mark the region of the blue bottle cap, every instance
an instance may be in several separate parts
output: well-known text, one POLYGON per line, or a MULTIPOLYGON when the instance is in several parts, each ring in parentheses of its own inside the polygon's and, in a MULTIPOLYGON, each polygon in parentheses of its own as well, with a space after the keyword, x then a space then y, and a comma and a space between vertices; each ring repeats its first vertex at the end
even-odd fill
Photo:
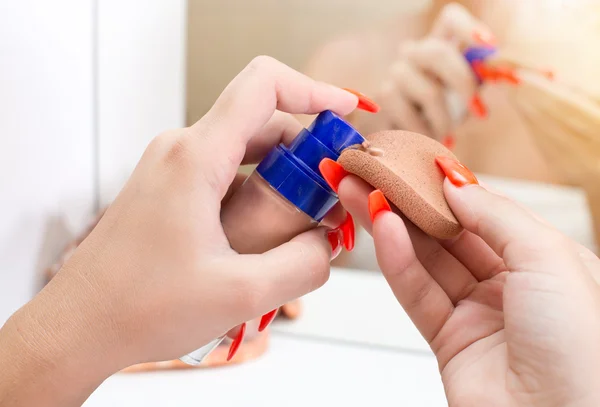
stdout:
POLYGON ((308 129, 303 129, 293 141, 287 147, 281 144, 271 150, 256 168, 257 172, 280 194, 299 209, 317 221, 321 221, 329 211, 338 201, 338 197, 322 177, 318 168, 319 163, 326 157, 336 161, 344 149, 364 142, 365 140, 352 126, 331 111, 325 111, 320 113, 308 129))
MULTIPOLYGON (((488 58, 496 53, 497 49, 493 47, 477 46, 479 47, 471 47, 466 49, 463 54, 468 63, 472 66, 474 62, 484 62, 488 58)), ((482 79, 475 73, 480 83, 482 79)))

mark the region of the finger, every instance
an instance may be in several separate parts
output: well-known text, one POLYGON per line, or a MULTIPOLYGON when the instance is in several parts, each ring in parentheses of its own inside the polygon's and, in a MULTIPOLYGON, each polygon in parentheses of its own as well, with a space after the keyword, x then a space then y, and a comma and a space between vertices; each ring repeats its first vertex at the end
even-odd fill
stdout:
POLYGON ((383 85, 380 97, 382 103, 385 107, 385 113, 392 121, 398 129, 412 131, 424 134, 432 134, 428 124, 424 119, 421 112, 418 107, 403 96, 396 87, 393 82, 388 82, 383 85))
MULTIPOLYGON (((539 222, 523 209, 508 199, 491 193, 478 185, 469 185, 458 188, 447 179, 443 185, 446 198, 453 212, 463 227, 480 237, 504 262, 509 270, 517 270, 523 264, 533 261, 546 262, 547 253, 558 255, 566 252, 565 247, 571 245, 564 236, 554 229, 539 222)), ((547 272, 554 272, 558 267, 546 267, 547 272)))
POLYGON ((332 247, 327 237, 327 229, 322 227, 301 234, 290 241, 261 255, 244 255, 234 256, 227 264, 228 273, 224 273, 225 286, 233 287, 230 292, 238 292, 230 297, 236 299, 232 305, 231 313, 239 318, 233 323, 238 323, 258 317, 290 301, 300 297, 323 285, 329 277, 332 247))
POLYGON ((397 78, 396 86, 399 91, 409 102, 421 107, 433 134, 429 133, 430 136, 440 139, 447 134, 451 130, 452 122, 451 116, 446 104, 446 99, 442 84, 419 69, 411 63, 405 60, 402 60, 395 63, 391 68, 392 75, 397 78))
POLYGON ((373 235, 378 263, 395 296, 424 338, 430 343, 439 332, 452 313, 454 308, 450 299, 444 291, 435 281, 419 261, 413 249, 412 242, 401 218, 391 212, 386 212, 376 217, 373 227, 373 235))
POLYGON ((455 3, 452 3, 445 6, 440 13, 438 18, 434 23, 430 35, 433 37, 442 39, 453 42, 460 47, 464 47, 475 44, 493 45, 495 41, 494 37, 490 29, 476 18, 463 6, 455 3))
POLYGON ((419 68, 438 78, 444 85, 453 90, 458 94, 465 103, 469 103, 477 90, 477 80, 472 70, 467 61, 449 42, 436 38, 427 38, 417 44, 411 42, 403 45, 400 52, 403 58, 412 62, 419 68))
POLYGON ((191 134, 202 139, 205 158, 213 162, 218 162, 227 168, 221 168, 210 182, 218 185, 222 184, 229 185, 234 175, 232 171, 242 162, 248 142, 260 131, 273 115, 276 110, 297 114, 314 114, 327 110, 331 110, 341 115, 346 115, 357 107, 358 97, 346 91, 328 84, 315 81, 272 58, 263 56, 255 58, 243 71, 239 73, 225 89, 208 113, 199 121, 191 126, 191 134))
POLYGON ((241 164, 255 164, 262 160, 273 147, 281 143, 288 145, 300 132, 303 128, 302 124, 294 117, 287 113, 276 110, 272 117, 263 127, 256 136, 249 140, 246 149, 246 153, 241 164))
POLYGON ((335 228, 339 226, 346 220, 346 216, 347 212, 341 203, 338 202, 327 214, 325 218, 321 221, 322 225, 332 228, 335 228))
POLYGON ((369 195, 373 190, 374 188, 363 180, 354 175, 348 175, 341 180, 338 189, 338 194, 340 202, 345 209, 353 215, 355 221, 359 224, 370 234, 372 234, 372 222, 371 222, 367 204, 369 195))
MULTIPOLYGON (((436 240, 428 236, 412 223, 404 218, 404 226, 408 232, 417 257, 422 265, 447 294, 451 301, 455 304, 466 297, 472 290, 477 283, 476 279, 466 267, 450 253, 443 248, 436 240)), ((340 200, 346 209, 352 213, 360 224, 364 226, 367 231, 374 236, 372 225, 368 211, 368 197, 373 188, 363 181, 352 176, 347 176, 340 182, 339 193, 340 200)))
POLYGON ((480 237, 466 230, 454 239, 443 240, 439 243, 453 256, 465 266, 477 281, 485 281, 507 270, 506 266, 502 258, 497 255, 480 237))

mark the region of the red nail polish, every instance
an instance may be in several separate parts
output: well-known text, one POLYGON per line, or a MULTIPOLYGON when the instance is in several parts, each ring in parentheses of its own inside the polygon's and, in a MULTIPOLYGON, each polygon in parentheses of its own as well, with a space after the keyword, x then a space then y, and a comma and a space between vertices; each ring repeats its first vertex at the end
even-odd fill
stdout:
POLYGON ((274 309, 268 313, 263 315, 260 321, 258 331, 261 332, 269 326, 269 325, 274 319, 277 313, 278 309, 274 309))
POLYGON ((348 173, 341 165, 334 161, 329 158, 325 158, 320 162, 319 167, 321 174, 325 180, 327 182, 334 192, 338 192, 339 185, 341 181, 348 173))
POLYGON ((458 161, 452 158, 444 156, 436 156, 436 162, 440 167, 446 176, 455 186, 460 187, 468 185, 478 184, 478 180, 472 172, 458 161))
POLYGON ((392 210, 388 202, 383 193, 379 190, 375 190, 369 194, 368 199, 368 208, 370 216, 372 222, 374 222, 377 215, 383 212, 390 211, 392 210))
POLYGON ((352 251, 354 247, 355 243, 355 225, 352 216, 348 211, 345 221, 338 227, 342 232, 344 248, 348 251, 352 251))
POLYGON ((450 150, 453 150, 456 144, 456 142, 455 137, 451 134, 447 134, 442 140, 442 144, 447 148, 450 150))
POLYGON ((496 39, 493 34, 477 30, 473 32, 473 39, 476 43, 489 47, 495 47, 497 42, 496 39))
POLYGON ((234 357, 240 346, 243 340, 245 333, 246 327, 246 323, 243 323, 238 334, 231 344, 229 350, 227 361, 229 361, 234 357))
POLYGON ((355 90, 347 88, 342 89, 353 94, 358 97, 358 103, 357 108, 364 110, 369 112, 376 113, 381 109, 374 101, 363 94, 355 90))
POLYGON ((475 94, 472 98, 470 105, 470 109, 472 113, 476 116, 481 118, 485 118, 487 115, 487 109, 480 97, 479 95, 475 94))
POLYGON ((343 245, 343 240, 342 231, 338 228, 336 228, 327 232, 327 237, 332 249, 331 260, 335 259, 341 252, 343 245))
POLYGON ((497 75, 498 79, 503 79, 509 83, 516 85, 520 84, 521 80, 520 79, 517 75, 514 69, 506 68, 497 68, 497 75))

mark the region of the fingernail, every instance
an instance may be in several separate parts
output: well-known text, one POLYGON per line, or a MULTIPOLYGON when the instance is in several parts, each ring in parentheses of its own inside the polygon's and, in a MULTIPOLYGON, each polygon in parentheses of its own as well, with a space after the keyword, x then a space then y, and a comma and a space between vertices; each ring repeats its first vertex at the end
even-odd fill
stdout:
POLYGON ((346 88, 342 89, 353 94, 358 97, 358 103, 357 108, 364 110, 369 112, 376 113, 380 110, 380 107, 371 99, 362 93, 352 89, 346 88))
POLYGON ((352 216, 348 211, 345 221, 338 227, 342 232, 344 248, 348 251, 352 251, 354 247, 355 243, 355 225, 352 216))
POLYGON ((369 194, 368 199, 368 208, 370 216, 371 221, 374 222, 375 218, 382 212, 391 211, 391 208, 388 202, 383 193, 379 190, 375 190, 369 194))
POLYGON ((478 184, 478 180, 472 172, 458 161, 452 158, 444 156, 436 156, 436 162, 440 167, 446 176, 455 186, 460 187, 467 185, 478 184))
POLYGON ((470 103, 470 109, 472 113, 473 114, 478 117, 483 118, 487 117, 487 109, 483 102, 478 94, 475 94, 472 98, 472 99, 470 103))
POLYGON ((447 148, 450 150, 453 150, 456 144, 456 141, 454 136, 452 135, 454 134, 447 134, 442 140, 442 144, 447 148))
POLYGON ((261 318, 259 325, 258 331, 261 332, 269 326, 269 325, 274 319, 278 310, 279 309, 275 309, 264 315, 261 318))
POLYGON ((502 68, 498 68, 497 71, 497 75, 498 79, 503 79, 512 84, 516 85, 520 84, 521 80, 520 79, 517 75, 514 69, 502 68))
POLYGON ((229 350, 227 361, 229 361, 234 357, 240 346, 243 340, 245 333, 246 327, 246 323, 242 323, 240 330, 236 337, 231 344, 229 350))
POLYGON ((490 47, 495 47, 497 42, 495 36, 491 33, 478 30, 473 31, 473 39, 476 43, 490 47))
POLYGON ((343 237, 341 229, 337 228, 327 232, 327 237, 332 249, 331 260, 335 259, 341 252, 343 245, 343 237))
POLYGON ((324 158, 319 164, 319 169, 323 177, 328 184, 334 192, 338 192, 339 185, 341 181, 348 173, 341 165, 334 161, 329 158, 324 158))

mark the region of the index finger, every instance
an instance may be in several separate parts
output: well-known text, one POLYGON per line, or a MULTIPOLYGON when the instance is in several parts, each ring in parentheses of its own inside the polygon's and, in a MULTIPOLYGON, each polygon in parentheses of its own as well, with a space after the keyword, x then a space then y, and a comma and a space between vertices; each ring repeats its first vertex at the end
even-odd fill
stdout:
POLYGON ((468 11, 464 6, 452 2, 443 8, 437 20, 435 21, 430 34, 431 36, 456 43, 461 49, 474 44, 485 44, 490 46, 494 44, 495 40, 491 30, 468 11))
POLYGON ((238 164, 242 161, 247 144, 252 137, 260 131, 273 115, 276 110, 294 114, 316 114, 328 109, 342 116, 354 110, 358 103, 358 98, 349 92, 328 84, 316 81, 269 57, 261 56, 256 58, 241 71, 225 89, 209 112, 199 121, 191 127, 192 132, 204 139, 209 147, 211 157, 223 163, 231 162, 238 164))

